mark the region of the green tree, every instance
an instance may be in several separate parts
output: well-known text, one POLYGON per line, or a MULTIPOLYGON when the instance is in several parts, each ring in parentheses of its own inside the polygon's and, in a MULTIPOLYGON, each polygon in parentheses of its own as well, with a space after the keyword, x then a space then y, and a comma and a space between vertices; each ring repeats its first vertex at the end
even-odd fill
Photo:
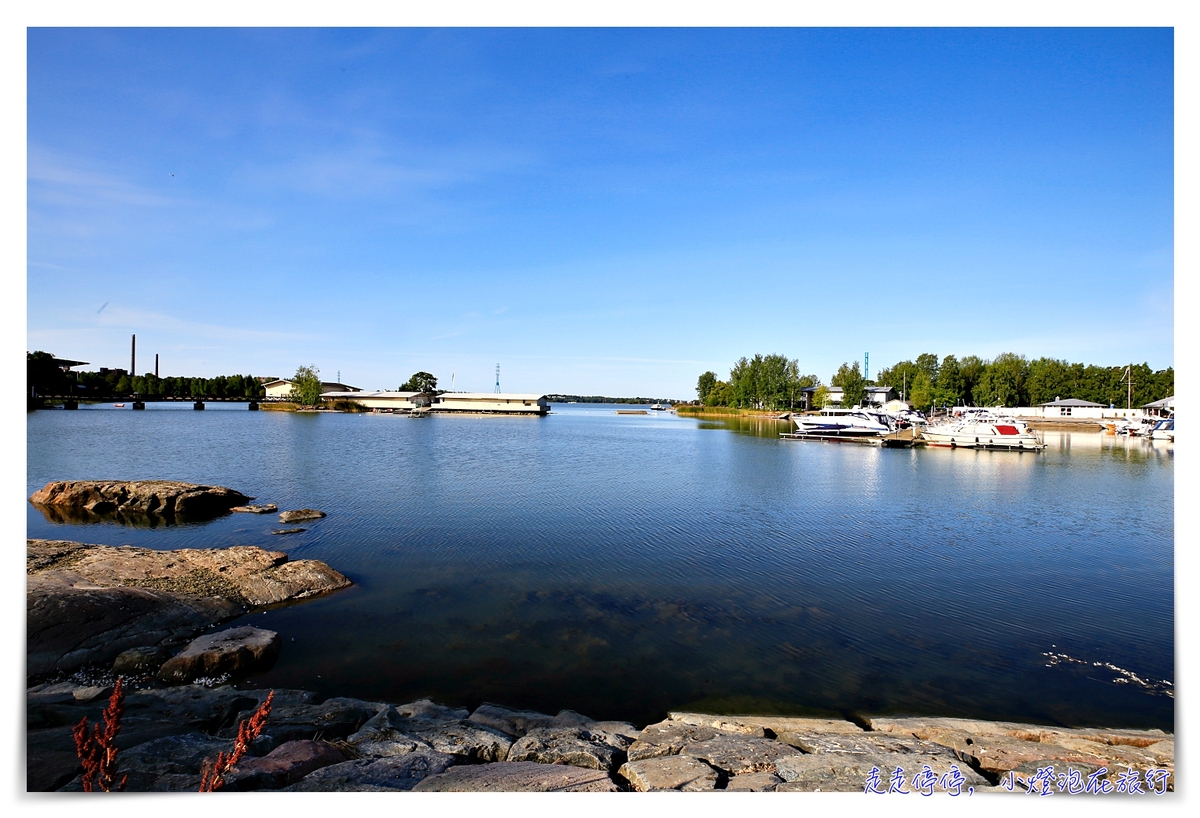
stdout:
POLYGON ((718 381, 717 374, 711 371, 706 371, 699 377, 696 389, 699 400, 704 403, 718 381))
POLYGON ((865 399, 867 382, 863 376, 859 364, 856 359, 852 364, 848 363, 842 364, 831 380, 831 385, 841 387, 843 391, 842 406, 847 408, 862 404, 865 399))
POLYGON ((824 385, 818 385, 817 389, 813 393, 812 404, 811 409, 823 409, 830 403, 830 390, 824 385))
POLYGON ((954 355, 947 355, 943 359, 938 371, 937 390, 937 399, 939 403, 954 406, 963 401, 963 380, 959 364, 954 355))
POLYGON ((963 402, 973 399, 975 388, 981 379, 986 368, 986 362, 977 356, 971 355, 963 358, 959 363, 959 374, 962 383, 960 392, 963 402))
POLYGON ((920 410, 927 410, 931 408, 935 400, 934 386, 927 370, 919 368, 910 389, 910 400, 914 408, 920 410))
POLYGON ((318 368, 311 366, 299 366, 293 378, 290 399, 304 406, 318 406, 322 389, 318 368))
POLYGON ((408 381, 400 386, 398 391, 419 392, 437 392, 437 378, 428 372, 420 371, 412 375, 408 381))
POLYGON ((1025 383, 1028 373, 1029 365, 1024 357, 1013 353, 1003 353, 987 365, 983 374, 973 391, 973 396, 977 404, 987 406, 1005 406, 1009 407, 1027 405, 1028 399, 1025 383))

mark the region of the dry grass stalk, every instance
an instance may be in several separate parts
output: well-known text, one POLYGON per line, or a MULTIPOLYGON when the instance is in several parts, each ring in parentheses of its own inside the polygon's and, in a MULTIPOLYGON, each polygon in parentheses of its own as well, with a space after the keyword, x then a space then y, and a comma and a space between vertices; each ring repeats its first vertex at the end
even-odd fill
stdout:
POLYGON ((271 710, 274 694, 273 689, 250 717, 240 722, 232 753, 219 752, 215 760, 204 765, 199 792, 219 791, 225 784, 224 776, 244 757, 250 745, 261 733, 271 710))
POLYGON ((84 792, 102 791, 124 791, 129 775, 123 775, 119 782, 115 782, 115 769, 118 750, 115 744, 115 738, 120 729, 120 723, 124 710, 124 692, 122 678, 118 677, 108 704, 102 714, 103 729, 100 721, 89 730, 87 719, 85 715, 72 731, 78 755, 83 765, 82 785, 84 792))

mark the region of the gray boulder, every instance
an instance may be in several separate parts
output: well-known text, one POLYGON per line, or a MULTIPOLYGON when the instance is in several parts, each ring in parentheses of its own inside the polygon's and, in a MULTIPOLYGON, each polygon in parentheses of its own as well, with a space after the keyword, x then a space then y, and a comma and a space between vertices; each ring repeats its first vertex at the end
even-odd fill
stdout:
POLYGON ((117 656, 112 665, 112 672, 117 675, 142 675, 156 673, 159 669, 171 656, 171 651, 167 648, 160 646, 143 646, 124 651, 117 656))
POLYGON ((468 717, 470 721, 492 728, 515 738, 523 736, 532 730, 550 726, 554 717, 536 711, 516 710, 485 702, 468 717))
POLYGON ((374 759, 356 759, 324 767, 309 774, 296 783, 283 789, 289 791, 319 792, 330 791, 410 791, 424 779, 444 772, 456 762, 453 756, 426 750, 398 756, 374 759))
POLYGON ((467 720, 467 711, 436 705, 426 699, 405 705, 389 706, 378 713, 346 740, 362 755, 374 757, 403 755, 421 750, 431 750, 455 756, 461 760, 475 763, 505 761, 513 738, 495 729, 467 720))
POLYGON ((528 761, 546 764, 561 764, 606 771, 611 771, 625 762, 629 741, 623 737, 597 730, 590 730, 580 727, 546 727, 532 730, 516 741, 508 751, 507 760, 511 762, 528 761))
POLYGON ((211 678, 244 675, 269 668, 278 657, 282 642, 278 633, 249 625, 204 635, 194 640, 182 651, 163 664, 158 673, 159 679, 174 683, 187 683, 199 678, 211 678))
POLYGON ((298 781, 315 770, 345 761, 345 755, 337 748, 323 741, 311 740, 298 740, 283 743, 263 757, 244 759, 226 775, 224 788, 233 791, 243 791, 281 788, 298 781))
POLYGON ((711 727, 690 725, 674 721, 668 720, 656 724, 648 725, 638 736, 628 750, 628 758, 630 762, 650 758, 679 754, 689 744, 710 740, 722 734, 719 730, 711 727))

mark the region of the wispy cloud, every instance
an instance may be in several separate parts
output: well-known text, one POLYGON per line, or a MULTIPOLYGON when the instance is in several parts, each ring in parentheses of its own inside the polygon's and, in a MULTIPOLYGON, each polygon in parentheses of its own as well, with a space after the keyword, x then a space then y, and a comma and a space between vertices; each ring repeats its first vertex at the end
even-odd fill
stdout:
POLYGON ((95 168, 89 161, 79 157, 70 157, 37 145, 29 145, 27 176, 31 201, 62 206, 122 205, 153 208, 174 207, 188 203, 185 198, 171 195, 137 184, 118 174, 95 168))

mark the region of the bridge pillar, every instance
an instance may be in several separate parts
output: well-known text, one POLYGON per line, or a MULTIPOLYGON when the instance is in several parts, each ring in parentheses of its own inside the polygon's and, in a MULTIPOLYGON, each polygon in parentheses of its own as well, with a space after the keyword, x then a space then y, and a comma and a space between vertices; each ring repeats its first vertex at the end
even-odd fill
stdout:
POLYGON ((134 401, 132 404, 132 410, 145 410, 145 403, 142 401, 134 401))
POLYGON ((65 400, 63 406, 64 409, 69 410, 78 410, 78 401, 74 400, 65 400))
POLYGON ((205 410, 205 405, 203 401, 198 400, 194 403, 193 408, 195 410, 205 410))
POLYGON ((251 411, 257 411, 260 409, 259 405, 257 401, 252 400, 249 402, 248 409, 251 411))

